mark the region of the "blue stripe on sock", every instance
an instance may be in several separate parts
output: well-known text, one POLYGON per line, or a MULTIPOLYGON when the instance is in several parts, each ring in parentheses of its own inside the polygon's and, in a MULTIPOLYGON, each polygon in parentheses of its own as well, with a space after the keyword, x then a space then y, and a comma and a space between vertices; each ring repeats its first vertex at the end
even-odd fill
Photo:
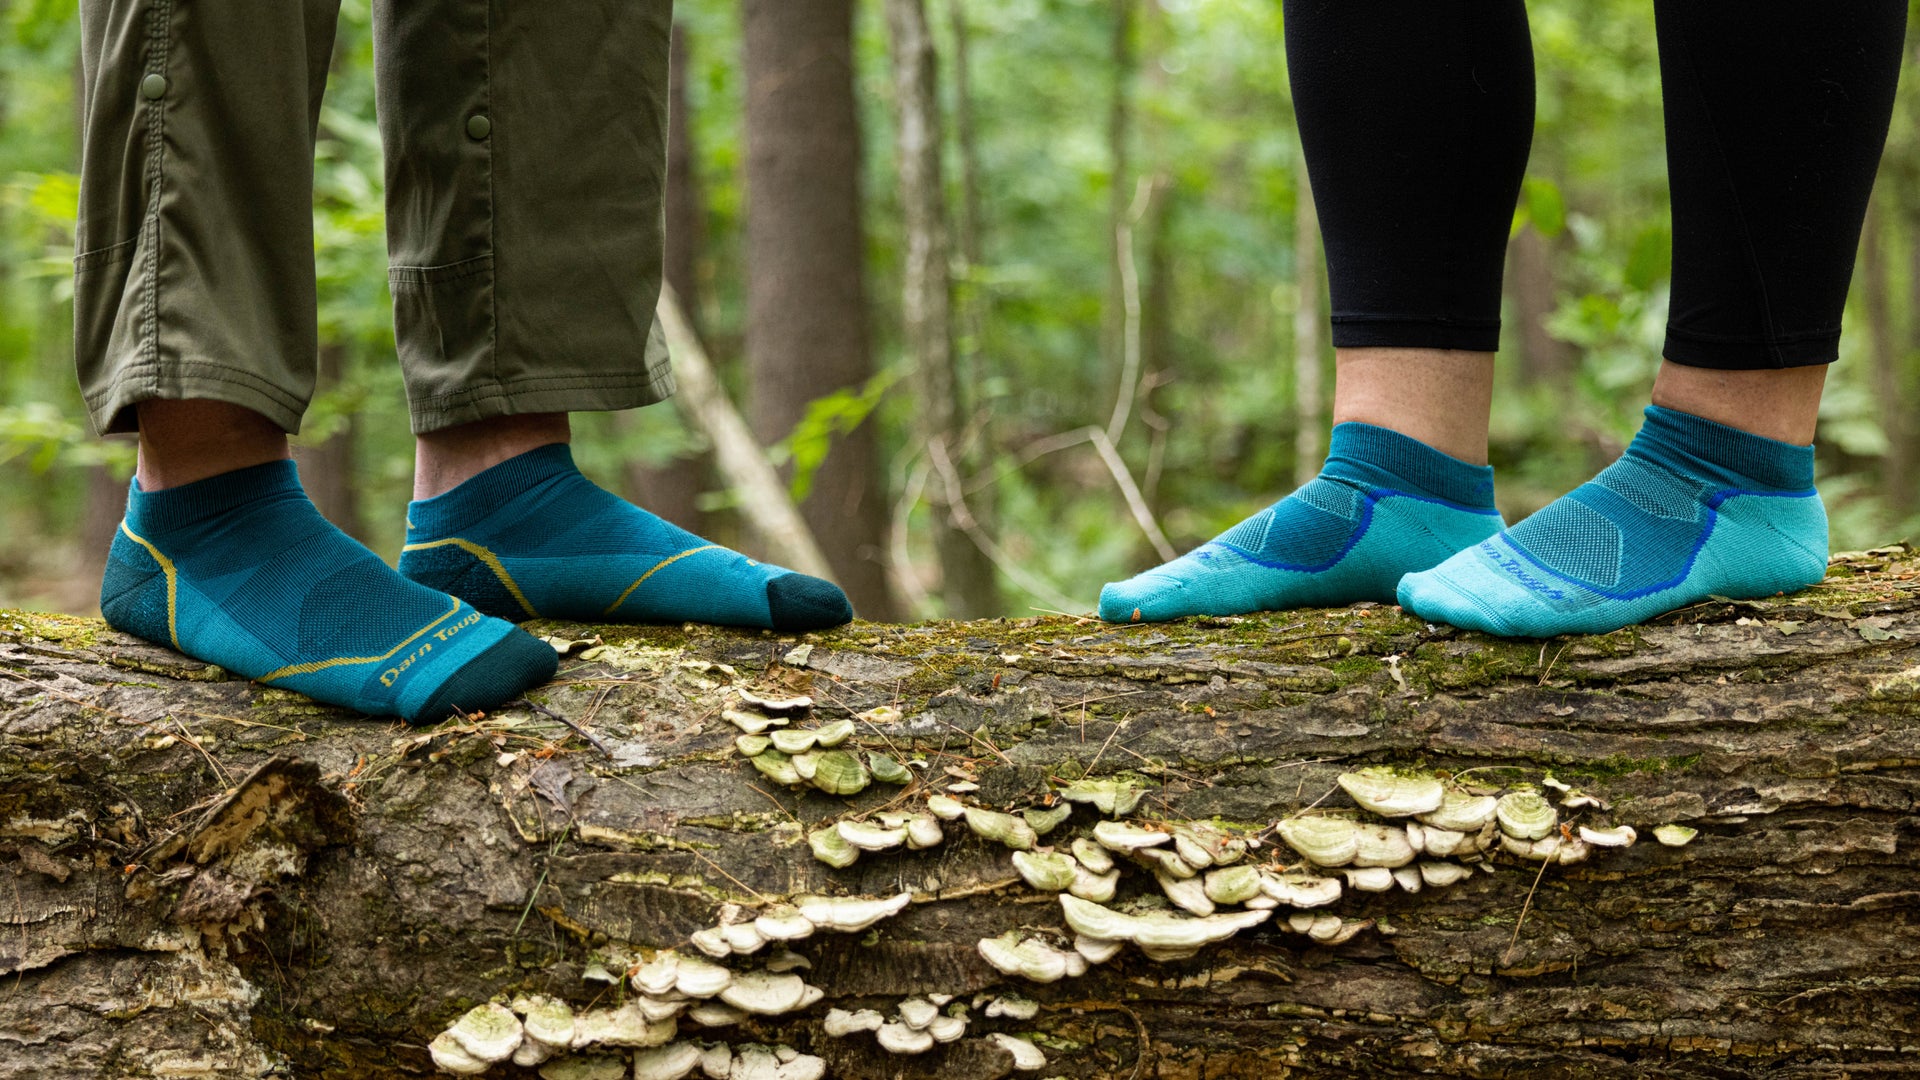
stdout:
POLYGON ((1499 517, 1499 510, 1459 504, 1442 499, 1383 489, 1362 492, 1363 507, 1352 534, 1338 552, 1327 561, 1317 564, 1296 564, 1266 559, 1245 547, 1222 540, 1216 540, 1211 543, 1228 548, 1254 564, 1265 568, 1306 573, 1324 572, 1339 564, 1365 536, 1372 522, 1376 505, 1390 498, 1400 498, 1484 516, 1499 517))

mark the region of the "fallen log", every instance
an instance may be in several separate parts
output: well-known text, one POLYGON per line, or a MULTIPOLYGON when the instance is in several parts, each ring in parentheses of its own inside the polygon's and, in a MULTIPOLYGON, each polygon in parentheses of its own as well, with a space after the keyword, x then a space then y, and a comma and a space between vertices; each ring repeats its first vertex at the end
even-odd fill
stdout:
MULTIPOLYGON (((700 628, 534 626, 566 652, 559 679, 524 703, 421 730, 358 717, 246 681, 79 618, 0 614, 0 1077, 415 1077, 465 1057, 489 1076, 633 1076, 634 1046, 673 1039, 697 1056, 727 1044, 736 1075, 988 1080, 1045 1059, 1034 1075, 1087 1079, 1343 1076, 1889 1077, 1920 1072, 1920 726, 1920 560, 1898 547, 1841 558, 1823 587, 1762 602, 1710 602, 1614 635, 1509 642, 1428 625, 1380 605, 1128 628, 1063 617, 901 627, 862 624, 801 638, 700 628), (1553 817, 1537 842, 1495 829, 1485 851, 1410 862, 1382 893, 1379 874, 1310 866, 1275 823, 1343 821, 1426 844, 1431 828, 1358 810, 1338 778, 1369 766, 1468 796, 1532 791, 1553 817), (1118 867, 1113 949, 1070 927, 1058 887, 1105 857, 1118 867), (828 899, 898 897, 899 912, 841 934, 828 899), (1237 928, 1186 958, 1152 934, 1187 935, 1208 906, 1237 928), (548 1049, 531 1009, 565 1002, 587 1043, 548 1049), (1262 901, 1304 870, 1343 886, 1331 904, 1262 901), (1167 833, 1133 856, 1093 845, 1096 823, 1107 837, 1167 833), (795 977, 811 990, 763 1014, 725 1011, 786 993, 795 977), (760 931, 794 933, 810 912, 812 935, 734 950, 760 931), (1440 861, 1465 880, 1405 891, 1440 861), (509 1043, 539 1067, 474 1058, 509 1043), (709 1000, 686 989, 710 978, 735 987, 709 1000)), ((642 1050, 642 1072, 677 1064, 642 1050)))

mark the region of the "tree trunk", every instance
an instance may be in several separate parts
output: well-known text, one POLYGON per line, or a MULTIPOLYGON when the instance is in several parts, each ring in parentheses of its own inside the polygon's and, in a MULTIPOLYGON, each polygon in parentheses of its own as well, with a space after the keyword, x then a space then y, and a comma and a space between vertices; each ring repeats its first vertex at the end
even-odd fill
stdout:
MULTIPOLYGON (((897 114, 897 161, 906 247, 903 271, 902 321, 907 348, 914 361, 918 433, 929 454, 948 463, 939 473, 954 482, 975 470, 965 429, 967 413, 954 355, 950 249, 944 188, 943 141, 936 55, 922 0, 885 0, 897 114)), ((941 495, 948 485, 935 483, 930 489, 935 548, 941 570, 941 595, 948 615, 968 619, 999 613, 995 567, 965 531, 954 509, 955 494, 941 495)))
POLYGON ((1324 459, 1324 402, 1321 321, 1322 250, 1316 211, 1303 157, 1296 171, 1296 205, 1294 242, 1295 301, 1293 315, 1293 349, 1295 405, 1295 485, 1304 485, 1318 475, 1324 459))
MULTIPOLYGON (((663 208, 665 221, 664 279, 674 290, 696 335, 706 338, 701 316, 703 292, 699 268, 705 241, 705 216, 687 85, 690 52, 685 25, 675 21, 670 42, 669 115, 667 174, 663 208)), ((708 451, 651 465, 637 459, 627 466, 625 480, 628 497, 662 518, 702 536, 711 533, 707 516, 698 507, 699 496, 711 486, 712 462, 708 451)), ((625 427, 631 417, 622 412, 615 423, 625 427)))
MULTIPOLYGON (((750 422, 757 437, 769 444, 787 437, 812 401, 840 390, 858 389, 873 374, 864 276, 865 236, 861 221, 860 138, 853 83, 853 0, 746 0, 744 25, 747 129, 747 359, 750 388, 750 422)), ((872 425, 866 423, 837 439, 815 477, 802 511, 857 610, 866 618, 891 621, 897 613, 882 561, 887 521, 872 425)))
POLYGON ((1160 482, 1164 468, 1167 444, 1172 424, 1158 408, 1159 389, 1176 379, 1175 289, 1177 276, 1173 264, 1172 222, 1179 190, 1170 175, 1162 168, 1154 178, 1154 196, 1143 224, 1146 233, 1145 284, 1141 316, 1142 384, 1138 411, 1150 434, 1148 461, 1140 483, 1145 497, 1160 517, 1173 507, 1159 506, 1160 482))
POLYGON ((1536 228, 1527 226, 1512 241, 1507 279, 1509 297, 1519 331, 1520 369, 1526 380, 1554 386, 1565 386, 1573 375, 1575 357, 1572 349, 1549 332, 1547 323, 1556 308, 1558 288, 1553 263, 1553 243, 1536 228))
MULTIPOLYGON (((989 309, 981 272, 986 265, 985 242, 986 224, 972 82, 971 29, 967 15, 967 0, 946 0, 953 48, 955 140, 959 163, 959 201, 955 232, 959 250, 959 287, 956 300, 958 342, 955 367, 957 382, 974 396, 975 416, 968 421, 977 430, 977 441, 989 457, 998 453, 997 432, 991 410, 978 403, 977 396, 987 384, 991 370, 985 359, 989 309)), ((990 498, 975 509, 975 516, 990 528, 997 508, 990 498)))
POLYGON ((1131 161, 1133 86, 1137 62, 1134 40, 1134 6, 1139 0, 1111 0, 1113 22, 1110 49, 1111 78, 1107 136, 1111 169, 1107 223, 1109 254, 1109 274, 1102 354, 1109 372, 1122 372, 1125 360, 1127 314, 1125 300, 1125 262, 1130 256, 1123 236, 1135 194, 1131 161))
MULTIPOLYGON (((295 445, 293 452, 299 468, 302 485, 322 515, 348 535, 365 542, 367 534, 359 511, 356 442, 356 415, 349 409, 341 415, 339 427, 323 440, 295 445)), ((317 386, 323 393, 339 384, 344 376, 345 350, 337 346, 321 348, 318 359, 317 386)))
MULTIPOLYGON (((950 31, 953 43, 953 58, 956 144, 960 162, 960 202, 957 230, 962 262, 970 276, 985 262, 984 245, 985 218, 972 85, 971 45, 972 31, 967 15, 967 0, 948 0, 950 31)), ((976 303, 964 307, 979 308, 976 303)), ((977 341, 971 349, 979 349, 977 341)))
POLYGON ((84 468, 83 504, 77 534, 71 538, 71 569, 66 589, 56 598, 61 610, 80 612, 96 610, 108 552, 124 516, 128 490, 127 481, 114 476, 108 466, 90 465, 84 468))
POLYGON ((1892 304, 1891 255, 1887 244, 1890 220, 1881 199, 1874 199, 1865 220, 1860 252, 1862 304, 1867 323, 1866 334, 1874 389, 1879 405, 1879 422, 1889 445, 1881 467, 1881 487, 1890 510, 1896 519, 1912 511, 1914 503, 1907 412, 1911 405, 1904 386, 1904 368, 1892 304))
MULTIPOLYGON (((1049 1060, 1041 1075, 1077 1078, 1482 1077, 1860 1077, 1910 1075, 1920 1047, 1920 666, 1920 563, 1903 549, 1859 555, 1810 592, 1754 603, 1712 603, 1608 636, 1506 642, 1426 625, 1381 605, 1110 629, 1067 618, 896 628, 863 624, 795 640, 707 628, 538 628, 574 640, 558 681, 491 715, 416 731, 312 705, 75 618, 0 612, 0 872, 9 932, 0 935, 0 1077, 290 1076, 374 1080, 430 1074, 428 1042, 473 1005, 535 992, 605 1008, 631 993, 605 984, 720 919, 800 893, 908 895, 905 910, 861 935, 820 932, 789 944, 825 1001, 729 1027, 679 1020, 681 1038, 786 1044, 821 1058, 835 1080, 1003 1078, 1013 1065, 988 1032, 1032 1035, 1049 1060), (953 821, 935 850, 867 854, 842 871, 810 857, 807 831, 846 814, 919 809, 932 790, 984 807, 1040 807, 1077 776, 1124 778, 1147 790, 1134 824, 1204 821, 1265 841, 1252 855, 1267 866, 1298 861, 1267 827, 1304 806, 1346 807, 1335 775, 1363 764, 1399 765, 1494 788, 1553 778, 1600 804, 1562 811, 1564 825, 1631 824, 1641 841, 1551 869, 1501 853, 1462 883, 1412 894, 1347 892, 1326 912, 1349 941, 1321 945, 1293 930, 1290 909, 1186 960, 1152 961, 1131 947, 1079 976, 1040 984, 989 967, 976 943, 1015 929, 1061 945, 1063 903, 1024 885, 1004 849, 953 821), (812 697, 812 722, 854 718, 852 747, 925 758, 910 788, 877 783, 849 799, 782 787, 740 757, 727 719, 740 687, 812 697), (896 1010, 903 996, 928 993, 973 1006, 965 1037, 916 1057, 881 1053, 872 1035, 826 1036, 827 1008, 896 1010), (977 994, 1037 1000, 1033 1019, 989 1018, 977 994), (1680 822, 1699 831, 1684 847, 1654 842, 1652 829, 1680 822)), ((1099 815, 1082 805, 1044 843, 1086 836, 1099 815)), ((1152 877, 1126 865, 1121 897, 1159 895, 1152 877)), ((789 956, 778 946, 724 962, 738 972, 789 956)))

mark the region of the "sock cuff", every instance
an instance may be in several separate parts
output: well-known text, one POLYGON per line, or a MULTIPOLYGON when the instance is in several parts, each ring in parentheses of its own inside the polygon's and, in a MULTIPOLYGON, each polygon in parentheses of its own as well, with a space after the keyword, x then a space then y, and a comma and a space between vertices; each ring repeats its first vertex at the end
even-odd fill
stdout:
POLYGON ((1375 487, 1397 490, 1474 508, 1494 509, 1492 466, 1473 465, 1391 429, 1352 421, 1333 426, 1324 475, 1375 487))
POLYGON ((137 478, 130 482, 126 513, 128 527, 142 534, 162 535, 181 528, 190 527, 265 499, 292 497, 305 499, 294 460, 284 459, 223 473, 184 485, 148 492, 141 490, 137 478))
POLYGON ((432 498, 410 502, 407 513, 408 532, 437 536, 465 530, 538 484, 578 473, 569 444, 554 443, 532 449, 482 471, 448 491, 432 498))
POLYGON ((1814 448, 1774 440, 1687 413, 1651 405, 1645 410, 1645 422, 1627 452, 1665 462, 1677 459, 1726 488, 1757 489, 1803 492, 1814 488, 1814 448))

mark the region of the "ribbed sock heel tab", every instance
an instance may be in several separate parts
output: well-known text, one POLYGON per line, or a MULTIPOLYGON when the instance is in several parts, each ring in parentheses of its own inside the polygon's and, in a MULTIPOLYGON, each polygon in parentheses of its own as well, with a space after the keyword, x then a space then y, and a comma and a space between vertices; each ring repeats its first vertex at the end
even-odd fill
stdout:
POLYGON ((1802 492, 1814 488, 1815 451, 1812 445, 1801 446, 1764 437, 1688 413, 1657 406, 1646 407, 1645 422, 1627 452, 1658 461, 1678 459, 1696 467, 1703 477, 1726 488, 1802 492))
POLYGON ((1494 476, 1492 466, 1473 465, 1391 429, 1352 421, 1335 425, 1331 432, 1329 455, 1321 475, 1374 488, 1387 488, 1472 508, 1493 509, 1494 476))
POLYGON ((410 503, 407 512, 409 535, 443 536, 456 534, 468 529, 498 508, 512 502, 544 483, 579 475, 569 444, 553 443, 527 451, 482 471, 441 495, 410 503))
POLYGON ((151 492, 142 491, 136 479, 130 482, 126 516, 128 525, 138 534, 166 533, 198 524, 263 500, 279 498, 306 500, 294 461, 285 459, 234 470, 191 483, 151 492))

